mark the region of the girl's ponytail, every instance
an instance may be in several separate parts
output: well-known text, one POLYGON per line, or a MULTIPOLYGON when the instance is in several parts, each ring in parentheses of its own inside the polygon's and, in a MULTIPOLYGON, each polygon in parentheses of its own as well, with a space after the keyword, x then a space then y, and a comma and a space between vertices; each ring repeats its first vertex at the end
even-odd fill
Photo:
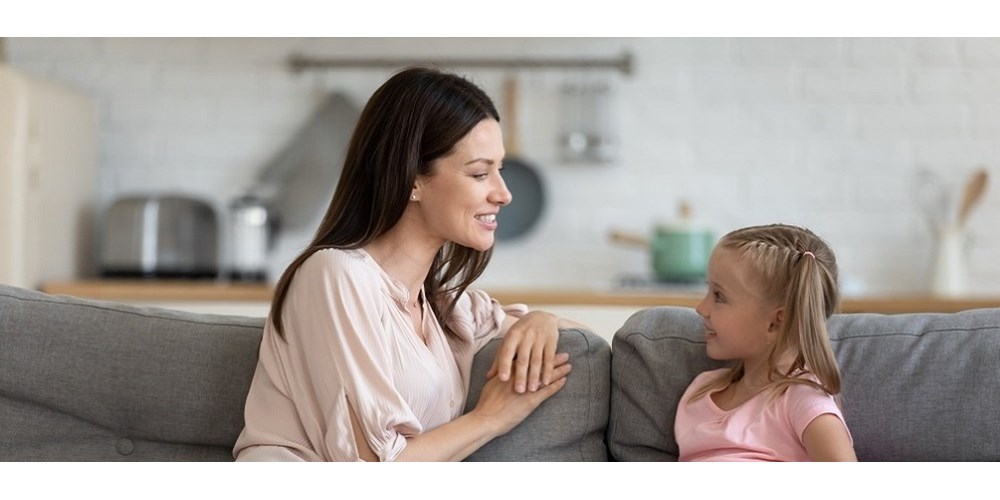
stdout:
POLYGON ((772 356, 777 356, 784 352, 797 352, 787 377, 808 370, 818 378, 823 390, 831 394, 839 394, 841 382, 836 359, 829 344, 826 320, 834 311, 838 298, 835 284, 830 286, 830 278, 824 265, 820 260, 825 252, 805 250, 800 252, 792 266, 789 283, 786 291, 783 330, 772 356))

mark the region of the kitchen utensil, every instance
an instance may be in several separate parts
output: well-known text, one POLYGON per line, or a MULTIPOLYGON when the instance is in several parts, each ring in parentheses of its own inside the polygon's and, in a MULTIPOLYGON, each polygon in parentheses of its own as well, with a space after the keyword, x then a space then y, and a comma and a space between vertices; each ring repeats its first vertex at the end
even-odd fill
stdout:
POLYGON ((915 195, 917 203, 924 214, 933 232, 939 232, 946 224, 949 219, 949 215, 951 203, 949 194, 943 180, 931 171, 922 169, 918 171, 914 180, 915 195))
POLYGON ((689 206, 682 202, 680 209, 680 219, 672 223, 661 223, 656 226, 652 238, 619 230, 610 230, 609 235, 612 242, 629 246, 648 249, 652 268, 659 281, 675 283, 691 283, 703 281, 706 277, 708 263, 715 241, 714 234, 708 229, 691 223, 689 206))
POLYGON ((545 190, 542 180, 534 166, 520 154, 518 126, 518 92, 516 79, 512 77, 506 80, 504 86, 504 114, 501 118, 504 129, 504 138, 506 155, 503 161, 502 176, 512 196, 512 202, 498 211, 497 218, 498 225, 495 235, 498 240, 511 240, 524 236, 537 224, 545 207, 545 190))
POLYGON ((961 203, 957 220, 957 228, 964 228, 972 209, 977 205, 985 191, 988 179, 988 174, 985 168, 978 168, 972 175, 966 184, 961 203))
POLYGON ((215 278, 218 273, 217 258, 217 219, 214 209, 207 202, 190 197, 177 195, 129 196, 115 201, 108 210, 103 222, 103 244, 101 250, 101 275, 107 277, 206 278, 215 278))
POLYGON ((229 277, 234 280, 247 281, 265 281, 269 253, 273 246, 277 229, 277 218, 275 212, 260 198, 249 194, 237 198, 230 204, 231 238, 229 277))
POLYGON ((617 154, 618 140, 613 131, 614 126, 611 84, 605 80, 593 81, 581 80, 581 81, 564 85, 560 93, 560 142, 561 160, 568 162, 577 162, 597 164, 613 162, 617 154))

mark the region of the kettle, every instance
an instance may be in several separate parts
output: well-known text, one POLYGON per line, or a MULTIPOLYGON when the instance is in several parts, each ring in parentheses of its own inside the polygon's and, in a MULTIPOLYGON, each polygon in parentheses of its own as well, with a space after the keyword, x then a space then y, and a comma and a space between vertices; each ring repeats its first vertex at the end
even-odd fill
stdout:
POLYGON ((230 254, 231 252, 229 275, 230 279, 238 281, 266 281, 266 269, 270 252, 273 246, 278 226, 276 214, 261 197, 251 194, 246 194, 235 199, 229 206, 231 225, 230 254))

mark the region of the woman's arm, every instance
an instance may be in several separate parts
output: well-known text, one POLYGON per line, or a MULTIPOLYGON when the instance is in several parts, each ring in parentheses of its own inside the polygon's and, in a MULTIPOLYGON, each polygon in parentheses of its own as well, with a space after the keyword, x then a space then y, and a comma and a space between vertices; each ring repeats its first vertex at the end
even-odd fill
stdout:
POLYGON ((826 413, 815 418, 808 424, 803 432, 803 443, 810 458, 813 462, 824 461, 858 461, 851 440, 844 422, 834 414, 826 413))
MULTIPOLYGON (((458 461, 467 457, 491 440, 508 432, 521 422, 543 402, 561 389, 571 368, 566 353, 557 357, 558 365, 554 373, 555 381, 535 392, 521 393, 514 392, 513 381, 503 381, 496 377, 490 378, 484 386, 476 407, 470 412, 432 430, 406 439, 406 446, 396 458, 397 461, 458 461)), ((351 420, 360 458, 367 461, 377 461, 379 457, 370 449, 352 408, 351 420)))

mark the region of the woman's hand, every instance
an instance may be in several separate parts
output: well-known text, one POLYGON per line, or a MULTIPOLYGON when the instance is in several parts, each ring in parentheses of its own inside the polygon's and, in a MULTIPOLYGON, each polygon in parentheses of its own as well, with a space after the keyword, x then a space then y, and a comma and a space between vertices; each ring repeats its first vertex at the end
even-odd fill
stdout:
MULTIPOLYGON (((452 421, 421 434, 407 438, 407 445, 396 459, 402 461, 420 460, 451 461, 463 460, 491 440, 509 431, 524 420, 543 402, 564 387, 567 375, 571 369, 568 354, 556 355, 556 367, 553 372, 553 382, 535 392, 515 393, 513 380, 503 381, 495 376, 488 379, 479 394, 479 398, 474 409, 452 421)), ((360 448, 364 439, 359 430, 354 430, 360 448)))
POLYGON ((560 320, 556 315, 542 311, 531 311, 513 323, 507 331, 490 369, 487 374, 487 378, 492 378, 495 374, 502 381, 513 379, 513 388, 518 394, 527 391, 533 392, 552 383, 556 378, 554 372, 556 365, 556 350, 558 341, 560 320))
POLYGON ((516 391, 515 387, 516 381, 509 380, 505 381, 496 376, 489 377, 483 388, 476 406, 470 413, 485 421, 490 429, 498 436, 509 431, 524 420, 543 402, 564 387, 567 376, 571 370, 571 366, 568 362, 569 356, 565 352, 555 356, 555 366, 551 374, 552 382, 543 386, 532 392, 516 391))

